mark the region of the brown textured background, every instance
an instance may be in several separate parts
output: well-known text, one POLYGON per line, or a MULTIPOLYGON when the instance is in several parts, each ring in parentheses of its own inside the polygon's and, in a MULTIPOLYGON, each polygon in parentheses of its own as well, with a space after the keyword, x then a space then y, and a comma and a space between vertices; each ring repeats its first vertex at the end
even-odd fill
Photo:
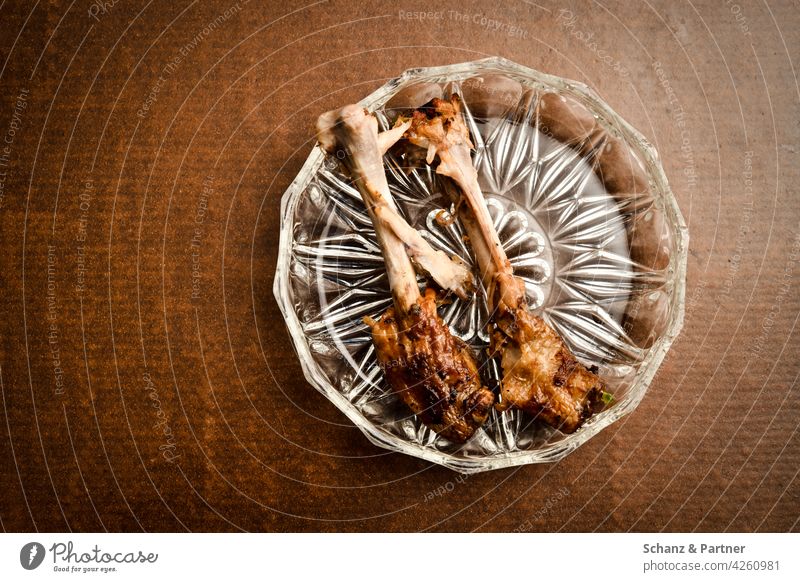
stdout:
POLYGON ((0 2, 0 140, 12 137, 1 172, 0 323, 0 522, 4 530, 563 530, 798 530, 800 457, 798 372, 800 292, 798 168, 798 84, 796 74, 800 31, 797 2, 614 2, 569 3, 573 26, 559 26, 559 5, 549 2, 346 2, 162 2, 0 2), (461 479, 448 470, 375 448, 304 380, 272 293, 281 196, 311 148, 312 120, 327 108, 359 99, 406 68, 460 62, 492 55, 587 83, 656 144, 691 232, 686 324, 639 409, 558 464, 497 471, 461 479), (200 299, 192 299, 192 240, 200 194, 206 179, 212 190, 198 245, 200 299), (439 21, 412 21, 399 14, 433 6, 444 13, 439 21), (76 288, 81 227, 85 228, 85 289, 76 288), (163 453, 165 425, 175 434, 172 462, 163 453), (516 33, 480 25, 480 15, 519 29, 516 33), (52 349, 58 349, 64 389, 57 387, 52 349), (157 395, 166 424, 159 427, 151 395, 157 395), (136 115, 155 86, 159 89, 149 111, 136 115), (747 191, 744 173, 752 164, 753 190, 747 191), (680 132, 680 106, 689 129, 680 132), (174 69, 165 67, 187 47, 174 69), (27 91, 24 109, 16 100, 27 91))

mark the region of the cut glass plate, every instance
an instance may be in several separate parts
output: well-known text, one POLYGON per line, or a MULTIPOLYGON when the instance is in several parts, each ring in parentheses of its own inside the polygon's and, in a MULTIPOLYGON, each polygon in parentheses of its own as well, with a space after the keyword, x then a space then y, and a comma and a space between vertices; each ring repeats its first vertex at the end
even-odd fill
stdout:
MULTIPOLYGON (((467 472, 558 460, 637 406, 682 324, 688 232, 653 147, 583 84, 547 75, 496 57, 469 63, 408 71, 361 101, 387 129, 402 108, 420 105, 433 96, 459 93, 475 147, 473 157, 491 215, 516 274, 525 280, 530 306, 556 330, 583 364, 596 367, 615 398, 573 434, 563 434, 518 411, 493 412, 486 424, 465 444, 455 444, 435 434, 417 419, 384 382, 364 318, 378 318, 391 303, 383 261, 362 198, 336 161, 316 146, 282 199, 282 232, 274 290, 307 380, 324 394, 377 445, 467 472)), ((390 152, 384 160, 391 191, 402 214, 434 247, 474 264, 460 224, 440 220, 452 210, 432 168, 409 170, 390 152)), ((439 310, 454 334, 471 345, 478 355, 484 384, 497 388, 502 373, 497 362, 486 358, 488 312, 482 288, 469 302, 452 296, 439 310)))

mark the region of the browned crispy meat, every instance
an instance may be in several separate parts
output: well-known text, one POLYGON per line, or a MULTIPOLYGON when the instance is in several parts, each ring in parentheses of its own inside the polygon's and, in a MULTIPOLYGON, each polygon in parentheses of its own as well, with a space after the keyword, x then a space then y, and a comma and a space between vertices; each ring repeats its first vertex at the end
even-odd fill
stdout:
POLYGON ((535 415, 548 424, 565 432, 574 432, 592 412, 605 388, 598 376, 579 363, 556 332, 540 318, 528 311, 523 281, 516 277, 499 240, 477 180, 477 174, 470 156, 471 142, 461 113, 459 97, 455 95, 450 100, 434 99, 414 113, 405 136, 408 141, 427 150, 427 162, 439 157, 437 173, 449 177, 453 183, 447 188, 457 207, 481 271, 493 324, 491 348, 493 355, 500 355, 503 372, 501 391, 502 401, 496 405, 499 410, 515 407, 535 415))
POLYGON ((388 309, 378 322, 368 318, 379 361, 389 385, 426 425, 453 442, 464 443, 485 421, 494 402, 494 394, 482 386, 474 356, 467 346, 452 336, 449 329, 436 312, 436 293, 430 288, 421 296, 412 262, 441 286, 463 297, 472 291, 472 274, 460 263, 433 249, 398 213, 391 197, 382 164, 382 153, 403 134, 404 129, 377 134, 377 120, 358 106, 348 106, 320 115, 317 128, 320 142, 329 153, 346 152, 344 164, 362 195, 373 223, 386 265, 394 306, 388 309))
POLYGON ((476 362, 469 347, 453 336, 436 311, 435 292, 429 288, 420 300, 407 313, 400 315, 391 307, 378 322, 369 321, 380 365, 390 385, 415 414, 428 426, 449 440, 459 443, 465 442, 486 420, 494 402, 494 393, 482 386, 476 362))
POLYGON ((516 306, 511 306, 502 301, 495 307, 493 319, 495 324, 491 338, 491 349, 494 355, 499 355, 504 373, 501 392, 503 399, 497 406, 500 411, 516 406, 566 433, 574 432, 592 412, 593 407, 597 405, 604 388, 600 379, 577 361, 558 334, 539 317, 531 313, 523 302, 518 302, 516 306))

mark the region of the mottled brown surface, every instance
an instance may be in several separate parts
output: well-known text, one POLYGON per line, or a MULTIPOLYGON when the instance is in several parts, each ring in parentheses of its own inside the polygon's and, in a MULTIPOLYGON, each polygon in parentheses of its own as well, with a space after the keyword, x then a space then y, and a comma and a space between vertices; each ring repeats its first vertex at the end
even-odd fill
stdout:
POLYGON ((378 361, 389 385, 414 414, 418 415, 427 426, 452 442, 464 443, 486 422, 495 400, 494 394, 482 384, 475 353, 462 341, 452 335, 449 328, 437 313, 437 292, 429 287, 406 314, 391 306, 377 322, 368 320, 378 361))
POLYGON ((496 327, 492 334, 492 350, 501 360, 504 374, 501 387, 502 399, 501 409, 517 408, 526 412, 538 420, 567 433, 575 432, 596 408, 600 408, 605 386, 597 375, 580 364, 559 335, 540 317, 530 312, 524 302, 512 308, 500 300, 495 313, 496 327))
POLYGON ((738 15, 724 1, 574 4, 572 19, 550 3, 438 2, 441 19, 421 22, 405 18, 405 11, 424 10, 432 3, 248 3, 206 30, 233 3, 120 1, 101 10, 80 0, 67 12, 68 3, 0 3, 0 141, 19 124, 1 168, 0 240, 2 417, 0 421, 0 519, 5 530, 562 530, 799 530, 800 405, 797 319, 800 306, 799 220, 797 48, 800 44, 797 3, 741 3, 738 15), (325 399, 304 381, 271 291, 279 229, 279 199, 312 146, 313 122, 321 112, 358 99, 406 68, 463 61, 496 54, 542 70, 585 81, 656 144, 691 232, 686 324, 639 409, 558 464, 497 471, 459 480, 449 470, 375 448, 325 399), (53 325, 63 371, 63 391, 57 392, 48 334, 53 325), (77 289, 78 239, 85 230, 85 289, 77 289), (197 299, 192 299, 192 236, 200 273, 197 299), (208 208, 203 225, 194 224, 205 184, 208 208), (158 403, 173 438, 167 443, 154 403, 158 403), (48 251, 51 262, 53 312, 48 311, 48 251), (16 96, 25 90, 27 106, 14 118, 16 96), (137 115, 156 86, 150 109, 137 115), (481 24, 480 14, 506 27, 481 24), (744 183, 752 167, 752 190, 744 183))

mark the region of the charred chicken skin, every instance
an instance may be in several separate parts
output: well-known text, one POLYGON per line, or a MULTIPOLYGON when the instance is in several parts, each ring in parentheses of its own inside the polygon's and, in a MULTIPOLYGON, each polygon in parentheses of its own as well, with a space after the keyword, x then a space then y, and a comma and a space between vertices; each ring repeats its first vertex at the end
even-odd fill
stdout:
POLYGON ((542 319, 529 311, 523 282, 516 277, 499 239, 480 188, 470 152, 473 147, 461 111, 460 99, 454 94, 450 100, 435 99, 412 113, 411 119, 399 118, 397 127, 409 126, 404 136, 411 144, 426 149, 426 162, 431 163, 438 157, 437 173, 452 180, 446 186, 469 238, 487 294, 492 326, 490 352, 500 358, 503 371, 501 390, 502 401, 495 406, 500 411, 513 407, 524 410, 563 432, 574 432, 593 411, 604 391, 604 385, 598 376, 578 362, 558 334, 542 319))
POLYGON ((503 401, 496 406, 501 411, 511 407, 519 408, 537 417, 549 425, 568 433, 574 432, 592 413, 605 388, 598 376, 581 365, 567 347, 559 335, 539 317, 531 313, 525 303, 524 286, 520 283, 522 294, 520 299, 509 304, 505 301, 499 301, 494 309, 494 328, 492 332, 490 350, 493 356, 499 355, 504 373, 501 391, 503 401))
POLYGON ((463 443, 485 422, 494 403, 494 394, 482 386, 477 365, 469 347, 460 340, 452 336, 436 312, 436 298, 433 290, 427 289, 424 295, 408 312, 399 313, 393 308, 388 309, 379 322, 370 322, 379 362, 388 382, 408 406, 430 428, 454 442, 463 443))
POLYGON ((433 249, 398 213, 391 196, 383 167, 382 156, 407 128, 407 124, 379 134, 376 118, 359 106, 352 105, 320 115, 317 125, 318 138, 324 149, 342 159, 364 201, 373 224, 386 266, 394 304, 377 321, 367 318, 380 365, 391 388, 428 427, 451 441, 463 444, 484 423, 494 403, 494 393, 482 386, 474 356, 466 345, 452 336, 448 327, 436 313, 436 292, 429 288, 421 295, 413 265, 444 288, 465 297, 472 289, 471 275, 464 265, 433 249))

